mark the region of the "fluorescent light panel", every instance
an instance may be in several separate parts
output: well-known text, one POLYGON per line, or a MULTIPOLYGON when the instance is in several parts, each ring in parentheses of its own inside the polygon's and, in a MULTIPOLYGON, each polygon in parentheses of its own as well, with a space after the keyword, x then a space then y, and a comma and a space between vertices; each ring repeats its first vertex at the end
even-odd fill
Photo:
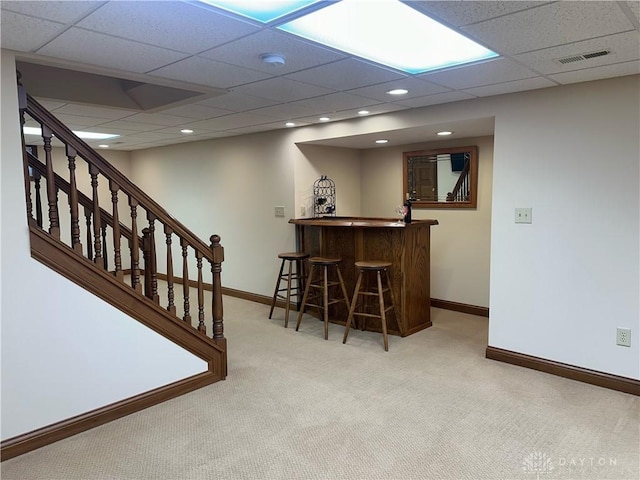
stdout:
POLYGON ((496 53, 491 51, 408 6, 398 1, 379 1, 341 0, 281 25, 277 28, 293 34, 384 65, 412 74, 422 73, 433 70, 496 57, 496 53))
POLYGON ((203 3, 209 4, 263 23, 268 23, 276 19, 287 15, 318 2, 320 0, 260 0, 256 1, 246 0, 242 1, 234 0, 199 0, 203 3))
MULTIPOLYGON (((95 140, 105 140, 118 137, 121 136, 116 134, 97 133, 93 132, 73 131, 74 134, 80 138, 84 139, 95 140)), ((24 134, 31 135, 41 135, 42 133, 40 128, 34 127, 23 127, 24 134)))

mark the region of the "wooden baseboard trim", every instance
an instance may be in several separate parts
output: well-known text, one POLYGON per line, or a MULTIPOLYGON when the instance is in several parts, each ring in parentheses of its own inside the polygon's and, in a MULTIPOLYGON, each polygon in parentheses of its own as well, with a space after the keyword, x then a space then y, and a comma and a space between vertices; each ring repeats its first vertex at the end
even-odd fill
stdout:
POLYGON ((622 392, 640 396, 640 380, 614 375, 584 368, 558 362, 515 352, 494 347, 488 346, 486 350, 486 358, 511 364, 544 372, 582 382, 622 392))
MULTIPOLYGON (((234 289, 227 287, 222 287, 222 294, 237 298, 243 299, 254 302, 269 305, 271 305, 272 297, 256 294, 240 290, 234 289)), ((281 308, 285 308, 285 301, 279 300, 279 298, 276 302, 276 307, 281 308)), ((297 312, 297 306, 294 302, 290 304, 290 309, 297 312)))
POLYGON ((101 425, 147 408, 219 381, 220 377, 212 372, 205 372, 188 378, 106 406, 19 436, 8 439, 2 442, 0 446, 0 457, 2 461, 15 457, 101 425))
POLYGON ((489 318, 489 308, 477 306, 455 302, 444 300, 439 299, 431 298, 431 306, 437 308, 445 309, 485 317, 489 318))

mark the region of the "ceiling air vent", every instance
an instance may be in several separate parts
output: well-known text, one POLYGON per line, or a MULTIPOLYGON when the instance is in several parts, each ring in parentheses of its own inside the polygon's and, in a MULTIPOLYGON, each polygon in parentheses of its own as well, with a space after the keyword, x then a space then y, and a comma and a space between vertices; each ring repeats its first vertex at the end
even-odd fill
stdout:
POLYGON ((604 56, 609 54, 611 50, 601 50, 598 51, 576 55, 571 56, 558 59, 555 60, 561 64, 565 64, 572 63, 582 61, 593 58, 604 56))

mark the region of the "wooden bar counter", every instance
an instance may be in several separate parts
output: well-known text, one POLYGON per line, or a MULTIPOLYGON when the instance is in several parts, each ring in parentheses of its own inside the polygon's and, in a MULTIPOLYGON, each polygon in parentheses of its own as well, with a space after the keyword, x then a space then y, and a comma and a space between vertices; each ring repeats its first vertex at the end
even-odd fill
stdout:
MULTIPOLYGON (((356 217, 321 217, 288 220, 296 226, 297 250, 320 256, 340 256, 343 260, 341 268, 349 296, 353 295, 357 274, 354 262, 364 260, 382 260, 391 262, 392 266, 389 272, 399 315, 398 319, 390 311, 387 322, 389 334, 408 336, 432 325, 430 318, 430 227, 438 224, 438 220, 415 220, 408 225, 395 219, 356 217)), ((336 306, 330 313, 333 323, 345 324, 348 312, 343 306, 336 306)), ((380 319, 368 319, 367 330, 381 332, 380 319)))

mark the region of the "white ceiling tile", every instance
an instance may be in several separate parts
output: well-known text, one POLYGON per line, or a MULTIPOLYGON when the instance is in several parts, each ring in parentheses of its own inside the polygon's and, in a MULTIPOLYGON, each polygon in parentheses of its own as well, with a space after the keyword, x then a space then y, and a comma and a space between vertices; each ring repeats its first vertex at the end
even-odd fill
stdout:
POLYGON ((90 127, 101 124, 106 121, 103 119, 92 117, 65 114, 58 112, 54 112, 54 116, 64 123, 67 124, 72 124, 78 127, 90 127))
POLYGON ((457 2, 455 1, 447 0, 445 1, 413 1, 408 4, 419 11, 423 12, 434 19, 441 20, 451 25, 460 26, 478 22, 524 10, 549 3, 548 1, 494 1, 490 0, 457 2))
POLYGON ((290 103, 284 103, 276 105, 262 108, 250 111, 251 113, 271 118, 273 120, 288 120, 293 118, 305 116, 313 114, 314 110, 310 108, 290 103))
POLYGON ((131 72, 142 73, 158 68, 169 63, 176 62, 187 55, 169 50, 76 28, 71 28, 44 47, 38 50, 38 54, 79 62, 104 68, 118 69, 131 72))
POLYGON ((335 61, 346 57, 346 55, 311 44, 291 35, 268 30, 263 30, 257 33, 201 53, 199 56, 251 69, 265 72, 272 75, 281 75, 335 61), (265 53, 277 53, 285 56, 285 64, 276 66, 266 64, 260 59, 260 55, 265 53))
POLYGON ((89 12, 103 4, 103 1, 93 1, 89 0, 77 1, 9 1, 3 0, 1 3, 3 14, 5 10, 62 23, 71 23, 83 17, 89 12))
POLYGON ((549 4, 461 28, 466 32, 485 44, 489 48, 502 54, 516 54, 584 40, 589 38, 613 34, 634 29, 633 25, 616 2, 606 1, 563 1, 549 4), (494 48, 497 44, 501 48, 494 48))
POLYGON ((463 91, 479 97, 503 94, 549 87, 558 86, 555 82, 549 80, 543 77, 536 77, 526 79, 479 87, 466 89, 463 91))
POLYGON ((633 31, 600 38, 592 39, 552 48, 535 51, 514 56, 515 59, 529 65, 541 73, 546 74, 557 73, 601 66, 609 64, 619 63, 640 59, 640 35, 638 31, 633 31), (610 50, 609 54, 604 56, 591 58, 587 60, 562 64, 557 59, 579 55, 586 53, 595 52, 602 50, 610 50))
POLYGON ((191 57, 186 59, 166 66, 150 72, 151 75, 161 77, 180 80, 202 85, 219 88, 228 88, 236 85, 258 81, 270 77, 268 74, 222 63, 199 57, 191 57))
POLYGON ((424 74, 419 77, 439 84, 446 85, 451 88, 458 89, 467 89, 473 87, 533 77, 539 74, 517 63, 507 59, 501 58, 465 66, 461 66, 437 72, 424 74))
POLYGON ((66 28, 63 24, 18 14, 3 10, 0 19, 1 24, 0 33, 0 42, 3 49, 9 49, 28 52, 35 50, 43 45, 66 28))
POLYGON ((365 62, 352 58, 348 58, 343 60, 297 72, 286 76, 286 78, 336 90, 349 90, 384 82, 405 78, 406 76, 384 68, 377 67, 365 62))
POLYGON ((191 104, 163 110, 162 109, 161 113, 189 119, 207 119, 230 114, 231 111, 197 104, 191 104))
POLYGON ((268 123, 272 123, 273 119, 268 117, 246 113, 238 113, 212 119, 199 121, 190 123, 188 127, 195 130, 202 129, 202 130, 215 131, 226 130, 245 127, 251 125, 256 125, 268 123))
POLYGON ((72 104, 65 104, 64 106, 60 106, 55 111, 56 114, 60 113, 78 115, 112 120, 121 119, 135 114, 134 111, 91 106, 90 105, 72 104))
POLYGON ((407 94, 402 96, 402 98, 409 98, 422 96, 449 91, 448 88, 438 85, 416 78, 402 78, 389 82, 382 83, 371 86, 350 90, 349 93, 351 93, 383 102, 395 101, 398 97, 394 97, 385 92, 400 88, 408 90, 407 94))
POLYGON ((67 103, 65 102, 51 100, 40 98, 36 98, 36 101, 39 103, 48 110, 53 112, 58 108, 67 105, 67 103))
POLYGON ((134 131, 136 132, 157 130, 159 127, 158 125, 141 123, 142 122, 132 122, 120 120, 109 122, 100 125, 113 130, 123 129, 121 130, 125 131, 134 131))
POLYGON ((243 21, 183 2, 173 1, 112 1, 107 4, 78 23, 78 26, 99 32, 193 54, 236 39, 260 29, 258 27, 243 21))
POLYGON ((295 81, 285 78, 278 77, 234 88, 235 92, 266 98, 274 100, 287 102, 333 93, 331 90, 308 84, 295 81))
POLYGON ((640 74, 640 61, 631 61, 624 63, 580 70, 575 71, 549 75, 550 78, 563 84, 577 83, 582 82, 629 75, 635 75, 640 74))
POLYGON ((404 106, 402 107, 414 108, 447 103, 475 98, 473 95, 459 91, 451 91, 427 96, 396 101, 395 103, 404 106))
POLYGON ((125 121, 130 122, 140 122, 145 124, 163 126, 172 126, 179 125, 185 123, 185 119, 182 117, 175 116, 162 113, 137 113, 126 118, 125 121))
POLYGON ((307 109, 312 110, 316 113, 328 113, 351 109, 358 109, 377 104, 377 101, 363 96, 354 95, 350 93, 344 93, 340 92, 288 103, 288 105, 303 107, 307 109))
POLYGON ((635 17, 635 21, 639 24, 640 24, 640 1, 636 0, 634 1, 627 1, 626 3, 635 17))
POLYGON ((218 108, 235 112, 241 112, 276 104, 278 101, 248 95, 240 94, 236 92, 229 92, 227 94, 198 102, 198 105, 203 105, 215 108, 218 108))

